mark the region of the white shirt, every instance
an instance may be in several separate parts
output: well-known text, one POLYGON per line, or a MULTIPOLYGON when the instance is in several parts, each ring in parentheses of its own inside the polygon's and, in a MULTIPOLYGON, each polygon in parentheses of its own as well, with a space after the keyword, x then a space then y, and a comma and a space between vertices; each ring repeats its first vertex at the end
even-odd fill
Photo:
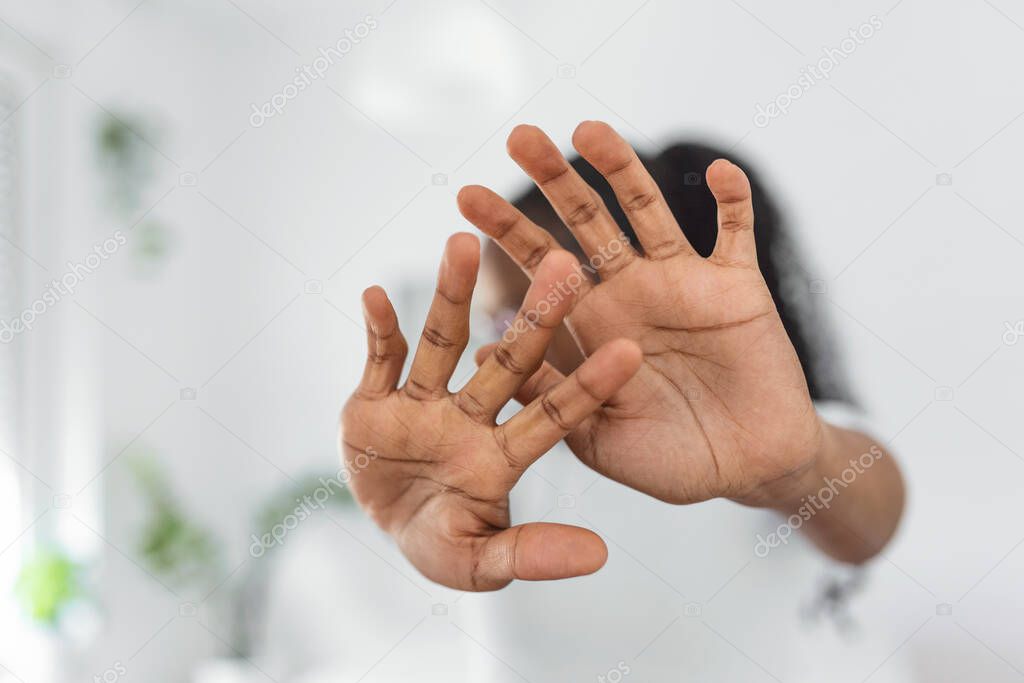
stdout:
MULTIPOLYGON (((822 600, 830 581, 856 586, 857 572, 832 562, 798 534, 764 554, 757 543, 785 522, 779 515, 719 500, 686 506, 669 505, 602 477, 580 463, 563 444, 547 454, 530 469, 511 493, 513 522, 548 521, 592 527, 609 546, 608 564, 591 576, 555 582, 515 582, 499 592, 460 594, 426 582, 400 555, 392 542, 355 508, 337 518, 349 532, 321 517, 291 533, 284 553, 258 561, 276 564, 255 661, 276 680, 309 683, 368 681, 521 682, 618 681, 847 681, 879 683, 908 680, 908 652, 899 648, 933 606, 920 604, 901 571, 885 558, 872 562, 858 589, 838 606, 822 600)), ((819 411, 834 425, 861 427, 851 412, 841 407, 819 405, 819 411)), ((237 678, 212 677, 216 682, 264 680, 246 664, 237 678)))
MULTIPOLYGON (((594 575, 558 582, 515 582, 501 592, 465 597, 478 607, 479 626, 494 655, 484 652, 479 664, 487 671, 480 680, 528 680, 534 683, 576 681, 753 681, 778 679, 783 681, 864 680, 906 635, 898 629, 887 631, 885 614, 862 614, 873 584, 863 573, 830 561, 798 533, 773 549, 757 543, 786 522, 778 515, 719 500, 688 506, 671 506, 597 475, 562 446, 543 457, 515 488, 511 498, 514 523, 543 520, 589 527, 602 536, 610 549, 608 563, 594 575), (836 588, 853 594, 836 602, 836 588)), ((853 415, 837 406, 820 406, 831 422, 855 427, 853 415)), ((872 681, 903 680, 905 673, 892 661, 872 681)))

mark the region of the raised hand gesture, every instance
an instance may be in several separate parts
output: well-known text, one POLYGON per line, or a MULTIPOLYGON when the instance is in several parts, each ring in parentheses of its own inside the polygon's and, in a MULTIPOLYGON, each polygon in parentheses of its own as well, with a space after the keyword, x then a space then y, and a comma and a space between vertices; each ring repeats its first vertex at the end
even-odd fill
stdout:
POLYGON ((604 564, 607 550, 600 538, 586 529, 559 524, 537 523, 510 526, 508 493, 527 468, 566 435, 581 426, 611 396, 619 392, 640 366, 641 352, 631 340, 612 340, 592 347, 590 357, 568 377, 548 380, 519 413, 502 424, 495 423, 499 411, 539 368, 553 332, 575 303, 575 292, 566 283, 580 283, 578 262, 566 251, 551 250, 535 264, 534 279, 517 318, 516 333, 509 335, 497 346, 465 386, 453 394, 447 387, 469 339, 469 309, 479 263, 479 242, 466 233, 454 235, 447 244, 435 295, 405 385, 398 386, 407 351, 393 307, 382 289, 373 286, 363 294, 369 353, 362 381, 343 409, 341 441, 354 496, 384 530, 394 536, 404 554, 428 578, 450 587, 467 590, 498 590, 514 579, 558 579, 591 573, 604 564))
MULTIPOLYGON (((517 126, 508 139, 508 152, 540 188, 595 266, 598 278, 580 289, 579 300, 566 321, 585 357, 613 338, 625 337, 639 345, 644 359, 636 375, 566 437, 577 456, 600 473, 669 502, 688 503, 722 496, 753 504, 777 501, 814 461, 823 447, 825 430, 812 405, 803 371, 758 268, 750 185, 741 169, 722 159, 707 168, 707 182, 718 203, 718 238, 713 254, 704 259, 691 247, 661 193, 631 147, 605 123, 585 122, 577 128, 572 141, 578 152, 606 178, 638 236, 642 253, 622 241, 621 231, 595 191, 583 181, 543 131, 531 126, 517 126)), ((548 254, 559 247, 552 236, 495 193, 478 185, 462 189, 458 203, 464 216, 492 238, 537 282, 548 254)), ((516 396, 527 404, 563 381, 562 374, 545 363, 516 396)))

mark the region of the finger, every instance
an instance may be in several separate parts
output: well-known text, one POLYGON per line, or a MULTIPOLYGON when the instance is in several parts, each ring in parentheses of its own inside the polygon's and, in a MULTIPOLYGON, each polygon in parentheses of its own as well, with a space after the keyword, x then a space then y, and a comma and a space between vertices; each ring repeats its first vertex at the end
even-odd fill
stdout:
POLYGON ((471 584, 479 590, 493 590, 503 587, 514 579, 535 581, 562 579, 590 574, 601 568, 607 560, 607 548, 601 538, 590 530, 568 525, 549 523, 529 523, 504 530, 488 538, 477 550, 478 556, 471 584))
POLYGON ((466 186, 459 191, 457 201, 460 212, 470 223, 495 240, 510 257, 518 265, 532 278, 543 259, 549 251, 560 248, 557 242, 549 233, 532 222, 520 211, 492 190, 482 186, 466 186))
POLYGON ((550 252, 539 268, 521 307, 514 320, 490 355, 456 397, 456 403, 473 418, 483 422, 492 422, 499 411, 511 398, 526 379, 531 376, 540 365, 555 330, 571 309, 575 299, 577 284, 583 280, 577 261, 570 253, 560 250, 550 252))
POLYGON ((507 145, 510 156, 535 182, 579 243, 593 266, 604 280, 611 277, 638 256, 623 237, 620 228, 608 211, 599 196, 569 164, 551 140, 536 126, 520 125, 513 130, 508 139, 507 145))
MULTIPOLYGON (((525 406, 565 378, 563 374, 548 362, 544 361, 541 366, 519 389, 514 396, 515 400, 525 406)), ((497 346, 497 343, 484 345, 475 354, 476 365, 481 365, 497 346)))
POLYGON ((362 298, 364 316, 366 323, 368 353, 362 379, 356 393, 363 398, 375 399, 380 398, 394 391, 400 377, 407 353, 407 344, 400 330, 394 309, 382 287, 374 286, 364 291, 362 298))
POLYGON ((632 378, 639 368, 643 357, 639 346, 631 340, 617 339, 602 346, 566 379, 542 393, 515 416, 497 428, 496 435, 508 460, 514 468, 525 469, 568 434, 573 431, 632 378))
POLYGON ((479 240, 469 233, 455 233, 447 242, 438 277, 437 286, 405 387, 407 393, 416 398, 427 399, 447 395, 447 385, 469 340, 469 310, 479 265, 479 240))
POLYGON ((710 258, 724 264, 752 267, 757 265, 757 255, 753 229, 754 225, 754 216, 750 183, 743 171, 739 167, 724 159, 718 159, 709 166, 706 173, 708 185, 715 197, 718 209, 718 233, 715 248, 710 258))
POLYGON ((595 121, 585 121, 578 126, 573 136, 573 147, 607 180, 635 231, 646 255, 654 259, 666 258, 684 252, 694 252, 675 219, 662 193, 630 145, 606 123, 595 121))

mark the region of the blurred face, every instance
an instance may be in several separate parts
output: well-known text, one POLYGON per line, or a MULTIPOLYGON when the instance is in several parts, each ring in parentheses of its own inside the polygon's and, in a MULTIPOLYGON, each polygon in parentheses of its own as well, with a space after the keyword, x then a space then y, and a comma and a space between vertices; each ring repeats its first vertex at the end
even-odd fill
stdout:
MULTIPOLYGON (((480 277, 483 284, 481 300, 487 313, 493 322, 496 334, 500 336, 507 328, 507 323, 511 323, 520 307, 529 285, 529 279, 511 259, 493 242, 489 240, 484 245, 480 277)), ((571 372, 582 362, 583 357, 569 331, 564 324, 558 327, 546 354, 546 360, 566 375, 571 372)))

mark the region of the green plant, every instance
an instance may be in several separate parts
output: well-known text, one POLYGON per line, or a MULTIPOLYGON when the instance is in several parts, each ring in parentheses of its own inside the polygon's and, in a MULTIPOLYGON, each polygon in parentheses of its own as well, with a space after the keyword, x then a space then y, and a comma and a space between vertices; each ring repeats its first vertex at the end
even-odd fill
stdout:
MULTIPOLYGON (((105 115, 98 121, 96 133, 96 154, 99 176, 109 205, 121 219, 135 221, 139 212, 153 199, 147 196, 157 175, 158 153, 148 140, 159 140, 157 133, 144 119, 122 113, 117 116, 105 115)), ((173 233, 169 228, 146 212, 141 222, 134 226, 133 255, 141 273, 152 272, 153 267, 168 258, 173 242, 173 233)))
POLYGON ((15 594, 28 615, 33 620, 50 627, 56 626, 63 609, 73 601, 84 596, 85 591, 81 578, 81 568, 64 553, 55 549, 45 549, 37 552, 26 560, 19 573, 15 586, 15 594))
POLYGON ((188 519, 174 495, 166 476, 152 459, 137 457, 131 459, 132 471, 150 509, 150 515, 141 532, 138 542, 139 553, 150 569, 156 574, 167 577, 177 583, 184 583, 213 573, 218 564, 216 545, 207 531, 188 519))
POLYGON ((106 187, 108 198, 117 209, 128 212, 136 210, 140 205, 143 192, 154 176, 154 153, 137 131, 147 128, 142 121, 123 115, 117 118, 105 116, 99 121, 97 133, 97 152, 99 164, 106 187))

